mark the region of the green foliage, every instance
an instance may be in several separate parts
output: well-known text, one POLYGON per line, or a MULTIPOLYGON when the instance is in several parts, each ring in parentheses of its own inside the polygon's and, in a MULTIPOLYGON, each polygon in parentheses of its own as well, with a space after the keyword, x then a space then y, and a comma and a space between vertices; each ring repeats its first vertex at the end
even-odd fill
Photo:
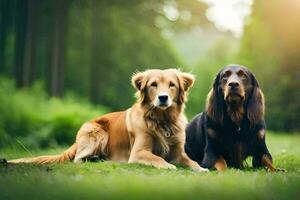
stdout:
POLYGON ((41 79, 47 88, 51 85, 60 85, 55 89, 73 93, 87 100, 82 103, 85 107, 75 113, 79 106, 73 97, 67 96, 62 100, 48 97, 40 88, 39 84, 30 89, 18 91, 11 84, 3 83, 6 92, 1 92, 0 136, 7 141, 15 137, 27 138, 30 133, 36 136, 22 141, 28 144, 47 146, 70 141, 74 132, 85 118, 85 114, 96 108, 89 105, 88 101, 96 105, 104 105, 114 111, 125 109, 132 105, 134 90, 130 84, 131 75, 137 70, 141 71, 150 68, 182 67, 185 72, 189 70, 197 76, 195 86, 191 89, 186 110, 189 118, 204 110, 205 100, 214 77, 222 66, 232 63, 238 63, 249 67, 256 75, 266 96, 266 116, 268 127, 273 130, 287 130, 291 132, 300 130, 299 75, 299 66, 300 42, 299 3, 295 0, 255 1, 249 23, 245 28, 241 43, 229 33, 219 32, 206 17, 207 4, 201 1, 191 0, 160 0, 144 1, 94 0, 90 1, 78 0, 68 0, 65 7, 66 20, 65 31, 60 38, 66 52, 54 51, 54 20, 57 16, 56 10, 60 1, 37 1, 36 10, 37 17, 28 19, 23 10, 29 7, 28 14, 34 10, 32 1, 10 0, 1 0, 0 11, 5 11, 0 17, 0 47, 0 73, 24 82, 25 77, 31 80, 24 86, 41 79), (21 70, 19 64, 27 61, 33 64, 21 70), (18 43, 18 39, 23 41, 25 37, 28 45, 18 43), (194 66, 189 66, 200 57, 202 59, 194 66), (8 121, 14 121, 18 126, 8 125, 8 121), (60 114, 56 107, 69 114, 60 114), (25 45, 27 50, 15 47, 25 45), (60 54, 60 62, 54 62, 60 54), (57 71, 54 63, 60 63, 57 71), (44 140, 50 135, 53 140, 44 140), (36 106, 40 114, 33 111, 36 106), (81 116, 73 119, 72 114, 81 116), (22 27, 28 30, 17 31, 22 27), (28 5, 19 7, 19 3, 28 5), (177 52, 174 47, 177 42, 177 52), (41 112, 47 113, 44 117, 41 112))
MULTIPOLYGON (((124 109, 128 107, 132 104, 134 91, 130 83, 131 75, 137 70, 142 71, 148 68, 158 68, 175 67, 180 65, 180 61, 176 54, 170 45, 165 39, 161 37, 161 30, 152 24, 158 14, 152 11, 150 5, 144 6, 142 3, 133 1, 119 4, 104 1, 93 3, 75 1, 71 7, 69 41, 67 45, 67 54, 66 89, 89 96, 93 103, 106 105, 114 110, 124 109), (82 73, 78 77, 78 72, 82 73), (83 8, 82 4, 86 5, 83 8)), ((159 2, 153 2, 153 6, 161 7, 159 2)))
MULTIPOLYGON (((42 165, 0 165, 0 199, 104 199, 175 199, 256 199, 260 200, 267 199, 284 199, 288 200, 298 198, 300 194, 299 188, 300 186, 300 150, 299 145, 300 139, 300 135, 267 134, 268 144, 276 166, 287 169, 287 173, 273 173, 267 172, 263 169, 255 170, 248 168, 242 171, 234 169, 230 169, 224 172, 197 173, 187 169, 179 168, 176 170, 164 170, 142 165, 110 162, 90 163, 75 164, 73 163, 42 165)), ((28 156, 28 152, 22 151, 15 152, 8 150, 0 150, 0 157, 13 158, 26 155, 28 156)), ((63 150, 59 149, 57 150, 33 152, 34 155, 41 155, 50 153, 57 153, 63 150)))
POLYGON ((200 60, 198 64, 191 68, 191 72, 196 75, 196 81, 193 87, 190 92, 186 109, 188 117, 190 118, 201 112, 205 111, 206 98, 208 93, 211 88, 214 78, 220 69, 224 66, 231 63, 235 63, 235 56, 237 49, 237 44, 235 40, 229 35, 225 35, 218 37, 216 42, 207 52, 205 56, 200 60), (226 51, 223 50, 226 49, 226 51))
POLYGON ((300 44, 299 36, 300 26, 299 20, 300 15, 299 8, 299 2, 295 0, 286 1, 282 0, 276 0, 274 1, 256 1, 253 7, 253 11, 250 24, 246 27, 244 35, 242 39, 241 50, 238 57, 239 61, 252 69, 255 73, 265 94, 267 107, 266 114, 267 123, 270 128, 274 130, 283 130, 296 131, 300 129, 300 120, 299 116, 300 110, 299 96, 300 74, 300 66, 299 62, 300 44))
POLYGON ((108 111, 107 109, 101 106, 92 106, 85 100, 81 99, 76 96, 69 94, 63 99, 53 98, 55 97, 49 98, 46 94, 41 83, 42 82, 36 82, 32 87, 20 90, 16 89, 12 80, 2 77, 0 80, 0 134, 0 147, 6 146, 10 144, 15 144, 24 145, 28 147, 47 147, 51 146, 71 144, 75 139, 76 132, 84 122, 108 111))

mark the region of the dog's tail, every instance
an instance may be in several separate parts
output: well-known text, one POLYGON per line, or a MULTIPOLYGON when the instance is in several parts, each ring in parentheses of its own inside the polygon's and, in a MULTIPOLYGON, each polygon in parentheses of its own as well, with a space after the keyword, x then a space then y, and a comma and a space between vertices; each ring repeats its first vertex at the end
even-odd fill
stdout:
POLYGON ((61 154, 59 155, 41 156, 35 157, 23 158, 11 160, 6 161, 9 163, 36 163, 41 164, 56 163, 68 161, 72 161, 74 159, 76 152, 77 148, 77 144, 75 142, 71 147, 61 154))

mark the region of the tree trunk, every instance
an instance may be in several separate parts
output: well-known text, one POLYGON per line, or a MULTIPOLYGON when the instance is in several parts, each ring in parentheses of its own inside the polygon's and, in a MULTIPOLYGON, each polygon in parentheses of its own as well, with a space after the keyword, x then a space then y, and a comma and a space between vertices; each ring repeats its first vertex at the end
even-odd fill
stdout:
POLYGON ((38 16, 39 6, 40 0, 28 0, 28 4, 27 9, 28 7, 27 20, 27 26, 26 31, 24 59, 24 69, 22 78, 23 83, 23 86, 28 86, 33 82, 34 76, 35 62, 36 44, 37 36, 38 16))
POLYGON ((89 79, 90 81, 90 99, 93 103, 98 104, 96 103, 102 102, 101 96, 99 90, 101 90, 101 82, 105 82, 106 77, 104 73, 102 75, 101 70, 102 66, 100 66, 103 59, 102 55, 98 53, 101 52, 101 48, 104 48, 105 45, 101 33, 102 35, 101 28, 101 24, 99 23, 103 23, 103 13, 101 14, 105 8, 105 5, 101 5, 104 3, 97 0, 93 0, 91 6, 92 6, 91 11, 91 40, 90 67, 89 79))
POLYGON ((66 27, 68 5, 68 1, 64 0, 54 0, 53 3, 54 3, 53 22, 52 45, 51 62, 50 71, 49 94, 53 96, 62 96, 64 91, 64 75, 65 59, 64 61, 65 55, 65 37, 67 28, 66 27))
POLYGON ((8 32, 8 29, 10 25, 10 13, 11 1, 9 0, 1 0, 0 3, 0 28, 1 26, 0 33, 0 73, 4 73, 5 71, 5 58, 6 40, 8 32))
POLYGON ((26 35, 27 19, 27 9, 28 4, 27 0, 17 0, 16 5, 16 28, 15 33, 16 31, 15 41, 16 39, 15 46, 15 71, 14 71, 17 87, 23 87, 24 85, 23 80, 24 66, 24 62, 25 42, 26 35))

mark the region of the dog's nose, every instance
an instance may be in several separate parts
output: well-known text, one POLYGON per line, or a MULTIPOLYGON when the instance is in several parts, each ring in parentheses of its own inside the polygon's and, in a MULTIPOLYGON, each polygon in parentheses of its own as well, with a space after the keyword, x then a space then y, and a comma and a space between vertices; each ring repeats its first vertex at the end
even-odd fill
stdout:
POLYGON ((239 83, 235 81, 233 81, 227 84, 232 88, 236 88, 239 87, 239 83))
POLYGON ((168 99, 168 95, 164 95, 166 94, 162 95, 159 95, 158 98, 161 103, 165 103, 168 99))

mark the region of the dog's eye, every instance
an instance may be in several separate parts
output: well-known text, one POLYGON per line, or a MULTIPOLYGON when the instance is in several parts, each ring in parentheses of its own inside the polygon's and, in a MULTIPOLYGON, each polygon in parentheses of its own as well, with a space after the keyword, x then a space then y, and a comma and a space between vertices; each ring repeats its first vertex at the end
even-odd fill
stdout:
POLYGON ((170 82, 169 87, 175 87, 175 84, 172 82, 170 82))
POLYGON ((221 79, 227 79, 228 77, 228 75, 227 74, 223 74, 221 77, 221 79))
POLYGON ((248 78, 247 74, 241 70, 237 72, 237 74, 240 78, 241 77, 242 80, 244 80, 248 78))
POLYGON ((243 74, 240 76, 243 81, 247 79, 249 77, 245 74, 243 74))
POLYGON ((151 87, 157 87, 157 83, 156 82, 152 82, 154 83, 151 83, 151 87))
POLYGON ((228 79, 228 75, 226 74, 224 74, 221 79, 224 83, 226 83, 228 79))

